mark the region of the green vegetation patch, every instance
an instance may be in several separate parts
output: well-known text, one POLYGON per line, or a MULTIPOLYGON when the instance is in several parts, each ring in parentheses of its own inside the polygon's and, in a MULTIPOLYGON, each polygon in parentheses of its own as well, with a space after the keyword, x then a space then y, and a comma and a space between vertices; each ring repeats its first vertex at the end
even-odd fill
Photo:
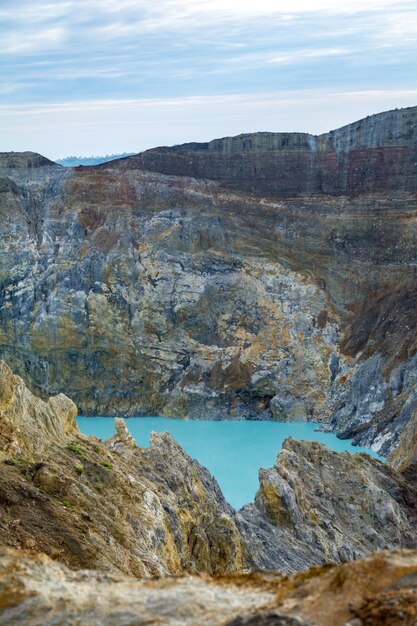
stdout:
POLYGON ((106 468, 111 470, 113 469, 113 465, 111 463, 104 461, 103 462, 99 462, 99 466, 100 465, 106 468))
POLYGON ((85 453, 79 446, 74 443, 69 443, 66 447, 66 449, 75 453, 82 457, 86 458, 86 454, 85 453))
POLYGON ((22 468, 25 467, 31 463, 30 459, 24 456, 20 456, 22 457, 16 458, 12 457, 6 458, 3 462, 5 465, 18 467, 22 468))
POLYGON ((71 510, 77 510, 78 508, 78 506, 74 504, 73 503, 66 500, 62 500, 62 505, 71 510))

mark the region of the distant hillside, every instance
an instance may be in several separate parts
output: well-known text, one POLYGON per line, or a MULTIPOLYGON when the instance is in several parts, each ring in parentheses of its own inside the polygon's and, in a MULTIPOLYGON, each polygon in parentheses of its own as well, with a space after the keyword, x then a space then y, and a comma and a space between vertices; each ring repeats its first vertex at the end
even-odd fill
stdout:
POLYGON ((66 167, 74 167, 80 165, 88 166, 89 165, 95 165, 113 160, 130 156, 135 153, 122 153, 120 154, 114 154, 102 156, 92 156, 88 157, 76 156, 70 156, 60 159, 55 162, 66 167))

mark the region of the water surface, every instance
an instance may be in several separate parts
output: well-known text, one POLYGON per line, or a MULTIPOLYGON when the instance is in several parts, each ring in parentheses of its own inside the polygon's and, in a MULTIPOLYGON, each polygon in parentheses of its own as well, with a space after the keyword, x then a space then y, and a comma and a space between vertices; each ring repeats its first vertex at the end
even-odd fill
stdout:
MULTIPOLYGON (((259 486, 258 477, 259 468, 267 468, 273 465, 285 439, 290 436, 296 439, 311 440, 323 443, 333 450, 341 452, 346 450, 351 453, 366 452, 378 458, 372 451, 352 445, 349 440, 340 440, 333 434, 316 431, 318 424, 314 423, 230 420, 222 421, 188 420, 157 417, 142 417, 126 419, 129 430, 140 446, 148 447, 151 431, 168 431, 191 457, 195 458, 215 476, 227 501, 237 509, 247 503, 252 502, 259 486)), ((106 439, 115 433, 113 418, 103 417, 77 417, 80 430, 84 433, 106 439)))

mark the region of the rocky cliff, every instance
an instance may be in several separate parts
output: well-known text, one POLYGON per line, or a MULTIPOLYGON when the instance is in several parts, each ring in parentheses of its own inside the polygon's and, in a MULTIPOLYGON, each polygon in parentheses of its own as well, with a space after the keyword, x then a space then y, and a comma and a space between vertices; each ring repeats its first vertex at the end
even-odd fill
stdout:
POLYGON ((415 283, 417 221, 416 184, 416 108, 381 113, 322 136, 265 133, 155 150, 97 167, 64 169, 32 153, 0 155, 0 355, 40 394, 69 393, 84 414, 156 414, 218 419, 228 417, 279 419, 316 418, 343 437, 350 437, 385 454, 393 449, 417 407, 415 283))
POLYGON ((261 132, 217 139, 207 143, 193 143, 177 146, 152 149, 129 159, 136 167, 165 174, 218 180, 224 187, 280 197, 292 197, 305 194, 353 195, 385 191, 417 191, 417 107, 412 107, 377 114, 319 136, 302 133, 277 133, 261 132))
POLYGON ((145 624, 235 626, 401 626, 415 623, 417 552, 378 552, 367 558, 337 566, 332 563, 357 559, 380 548, 417 547, 417 488, 407 478, 368 456, 333 453, 317 443, 286 440, 273 468, 260 471, 260 489, 254 502, 236 513, 225 501, 218 486, 207 470, 187 456, 168 433, 153 434, 149 448, 137 447, 123 420, 116 419, 116 434, 106 442, 79 434, 75 421, 76 406, 63 394, 45 401, 35 397, 4 363, 0 363, 0 625, 56 626, 82 622, 92 626, 145 624), (291 577, 282 573, 304 570, 313 563, 316 567, 291 577), (276 572, 246 573, 261 568, 275 568, 276 572))

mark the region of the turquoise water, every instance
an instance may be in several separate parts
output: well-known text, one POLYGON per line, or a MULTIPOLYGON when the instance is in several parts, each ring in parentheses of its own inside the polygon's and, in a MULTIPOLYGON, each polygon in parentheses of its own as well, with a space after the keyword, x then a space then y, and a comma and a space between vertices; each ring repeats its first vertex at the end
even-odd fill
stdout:
MULTIPOLYGON (((195 458, 215 476, 227 501, 236 509, 252 501, 259 486, 258 477, 259 468, 267 468, 273 465, 284 440, 290 436, 296 439, 313 440, 323 443, 333 450, 355 453, 362 451, 377 457, 372 451, 351 445, 350 441, 338 439, 335 435, 316 431, 317 424, 297 422, 287 423, 263 421, 206 421, 153 417, 142 417, 126 419, 129 430, 140 446, 148 447, 151 431, 168 431, 191 457, 195 458)), ((103 417, 78 417, 77 421, 80 429, 83 433, 106 439, 115 433, 113 418, 103 417)))

